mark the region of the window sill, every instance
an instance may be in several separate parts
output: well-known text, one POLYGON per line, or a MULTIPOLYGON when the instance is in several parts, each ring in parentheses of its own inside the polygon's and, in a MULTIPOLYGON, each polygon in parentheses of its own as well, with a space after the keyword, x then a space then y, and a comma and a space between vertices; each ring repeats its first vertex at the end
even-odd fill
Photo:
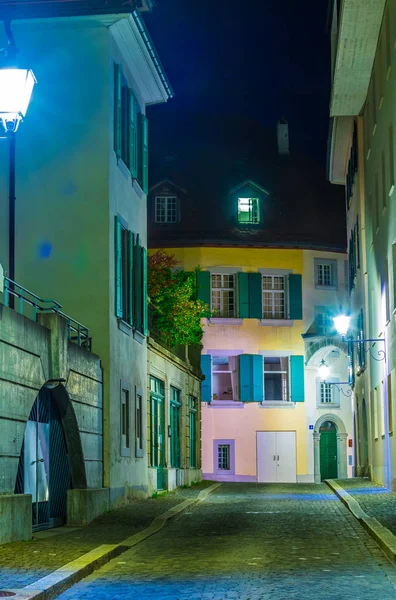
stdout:
POLYGON ((218 318, 213 318, 207 319, 208 324, 211 325, 227 325, 242 326, 243 322, 243 319, 239 318, 226 318, 216 317, 218 318))
POLYGON ((340 404, 338 403, 318 403, 317 406, 318 410, 319 409, 333 408, 340 409, 340 404))
POLYGON ((131 174, 128 167, 127 166, 121 157, 117 157, 117 165, 120 171, 126 180, 131 178, 131 174))
POLYGON ((137 458, 144 458, 144 453, 143 449, 136 449, 135 456, 137 458))
POLYGON ((275 408, 290 409, 294 409, 295 407, 295 402, 287 401, 263 401, 263 402, 259 404, 260 408, 275 408))
POLYGON ((118 328, 124 333, 129 336, 132 334, 133 330, 132 326, 122 319, 121 318, 117 318, 118 324, 118 328))
POLYGON ((323 285, 315 284, 315 289, 331 291, 337 291, 338 287, 334 285, 323 285))
POLYGON ((213 400, 207 405, 211 408, 236 408, 243 409, 245 403, 237 401, 227 400, 213 400))
POLYGON ((133 332, 133 336, 135 340, 141 344, 143 344, 146 337, 139 331, 135 329, 133 332))
POLYGON ((261 326, 268 326, 285 327, 289 327, 293 326, 294 322, 294 320, 286 319, 260 319, 257 323, 261 326))
POLYGON ((131 452, 130 448, 124 448, 126 447, 122 448, 121 449, 121 453, 120 451, 121 457, 129 457, 131 456, 131 452))
POLYGON ((141 198, 145 195, 143 190, 138 180, 137 179, 133 179, 132 182, 132 186, 134 190, 141 200, 141 198))

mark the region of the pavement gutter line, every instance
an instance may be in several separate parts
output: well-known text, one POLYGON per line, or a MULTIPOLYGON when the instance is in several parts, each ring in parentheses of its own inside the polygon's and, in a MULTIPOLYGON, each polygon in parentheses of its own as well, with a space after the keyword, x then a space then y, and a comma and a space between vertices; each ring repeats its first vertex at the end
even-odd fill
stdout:
POLYGON ((196 498, 186 500, 157 516, 147 528, 114 545, 102 545, 61 567, 50 574, 21 589, 11 589, 3 590, 15 593, 14 600, 51 600, 74 585, 87 576, 127 550, 143 541, 163 528, 165 524, 172 522, 184 512, 187 508, 204 500, 222 484, 215 483, 200 492, 196 498))
POLYGON ((370 517, 361 507, 357 500, 356 500, 343 488, 335 480, 325 480, 325 483, 331 488, 341 501, 360 523, 369 534, 378 544, 390 560, 396 563, 396 537, 374 517, 370 517))

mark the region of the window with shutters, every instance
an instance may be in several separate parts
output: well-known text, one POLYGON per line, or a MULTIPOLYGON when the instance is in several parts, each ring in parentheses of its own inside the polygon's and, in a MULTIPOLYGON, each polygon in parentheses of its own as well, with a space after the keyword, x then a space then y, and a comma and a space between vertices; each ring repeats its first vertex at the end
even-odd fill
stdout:
POLYGON ((264 356, 264 401, 281 401, 285 402, 290 400, 289 383, 289 357, 264 356))
POLYGON ((314 259, 315 277, 315 288, 320 289, 336 290, 337 288, 338 281, 337 264, 336 260, 316 258, 314 259))
POLYGON ((120 421, 121 433, 121 456, 130 456, 130 386, 128 383, 121 381, 121 396, 120 409, 121 417, 120 421))
POLYGON ((170 457, 170 467, 180 468, 180 427, 181 405, 181 394, 180 390, 171 386, 170 389, 170 457))
POLYGON ((212 356, 212 400, 234 401, 238 401, 238 356, 212 356))
POLYGON ((286 316, 286 285, 284 276, 272 275, 265 275, 262 276, 262 319, 284 319, 286 316))
POLYGON ((211 310, 214 317, 233 318, 237 316, 236 305, 236 297, 235 274, 223 274, 211 273, 211 310))
POLYGON ((155 222, 160 223, 176 223, 178 220, 178 198, 175 196, 157 196, 155 199, 155 222))
POLYGON ((132 178, 137 179, 144 192, 147 193, 148 181, 148 122, 146 117, 140 110, 139 103, 132 89, 128 88, 128 83, 120 65, 116 64, 114 66, 114 149, 117 156, 129 170, 132 178))
MULTIPOLYGON (((126 323, 145 336, 148 332, 148 309, 147 286, 147 250, 140 245, 139 236, 128 230, 127 225, 121 217, 115 216, 115 295, 116 315, 120 322, 126 323)), ((128 333, 124 327, 124 332, 128 333)))
POLYGON ((189 464, 190 468, 195 468, 197 465, 197 399, 193 396, 190 395, 189 398, 189 464))
POLYGON ((243 224, 260 224, 260 209, 259 198, 238 198, 238 223, 243 224))
POLYGON ((135 389, 135 444, 135 454, 137 458, 143 458, 144 455, 143 450, 143 415, 144 417, 143 408, 143 400, 142 391, 139 389, 135 389))

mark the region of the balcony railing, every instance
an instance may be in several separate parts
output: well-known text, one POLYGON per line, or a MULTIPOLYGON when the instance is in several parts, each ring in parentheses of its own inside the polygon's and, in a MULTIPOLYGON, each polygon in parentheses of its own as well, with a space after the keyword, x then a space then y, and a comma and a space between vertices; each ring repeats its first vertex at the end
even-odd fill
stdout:
POLYGON ((30 307, 32 317, 35 322, 39 313, 56 313, 66 320, 67 324, 68 338, 69 340, 90 351, 92 346, 92 339, 89 335, 89 329, 71 317, 62 312, 62 305, 56 301, 51 299, 43 299, 7 277, 4 272, 0 264, 0 292, 2 291, 4 296, 3 303, 8 308, 10 304, 10 298, 14 297, 14 309, 21 315, 25 314, 26 307, 30 307))

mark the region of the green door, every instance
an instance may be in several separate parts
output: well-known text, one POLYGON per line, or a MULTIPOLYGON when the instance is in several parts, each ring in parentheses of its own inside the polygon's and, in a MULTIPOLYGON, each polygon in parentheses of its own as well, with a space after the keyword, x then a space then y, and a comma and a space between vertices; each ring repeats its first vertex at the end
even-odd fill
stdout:
POLYGON ((337 444, 336 428, 333 422, 327 421, 320 428, 320 466, 321 480, 328 479, 336 479, 338 476, 338 467, 337 444))
POLYGON ((164 386, 163 382, 153 377, 150 377, 150 462, 150 466, 157 468, 157 489, 162 491, 164 483, 164 468, 165 464, 164 453, 164 386))

